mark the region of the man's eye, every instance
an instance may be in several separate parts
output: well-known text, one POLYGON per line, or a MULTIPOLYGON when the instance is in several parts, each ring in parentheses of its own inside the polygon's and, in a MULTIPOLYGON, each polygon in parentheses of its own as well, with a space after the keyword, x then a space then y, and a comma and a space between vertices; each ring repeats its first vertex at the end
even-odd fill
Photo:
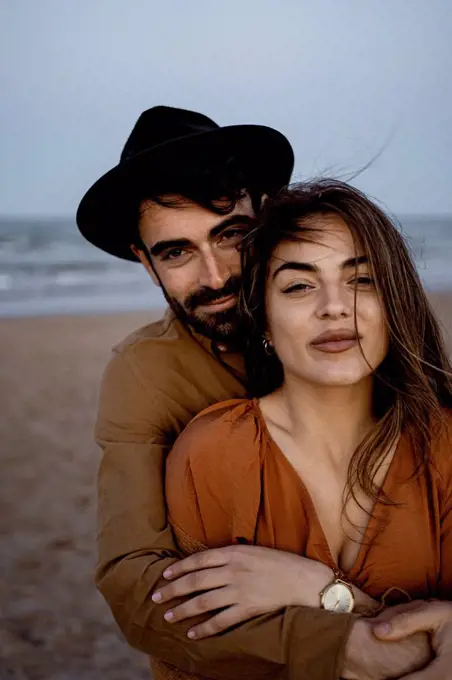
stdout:
POLYGON ((185 255, 187 251, 181 248, 174 249, 170 250, 162 254, 161 258, 163 261, 172 260, 178 259, 185 255))
POLYGON ((237 242, 242 241, 247 232, 244 228, 233 228, 235 229, 230 229, 222 233, 220 237, 220 242, 225 241, 232 241, 237 242))

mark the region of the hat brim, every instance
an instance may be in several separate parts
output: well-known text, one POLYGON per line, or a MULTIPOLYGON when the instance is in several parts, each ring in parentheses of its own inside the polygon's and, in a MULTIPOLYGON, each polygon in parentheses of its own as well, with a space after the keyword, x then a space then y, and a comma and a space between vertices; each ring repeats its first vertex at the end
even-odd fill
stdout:
POLYGON ((79 230, 90 243, 113 255, 128 260, 137 261, 130 247, 136 225, 136 201, 134 197, 134 184, 145 172, 151 187, 153 172, 157 178, 159 173, 168 172, 184 159, 189 161, 195 153, 197 161, 202 158, 215 160, 221 150, 236 157, 245 176, 253 187, 258 187, 264 192, 276 191, 289 183, 294 163, 294 154, 290 144, 284 135, 269 127, 257 125, 238 125, 218 128, 211 131, 198 133, 157 145, 121 163, 105 174, 87 191, 78 208, 76 219, 79 230))

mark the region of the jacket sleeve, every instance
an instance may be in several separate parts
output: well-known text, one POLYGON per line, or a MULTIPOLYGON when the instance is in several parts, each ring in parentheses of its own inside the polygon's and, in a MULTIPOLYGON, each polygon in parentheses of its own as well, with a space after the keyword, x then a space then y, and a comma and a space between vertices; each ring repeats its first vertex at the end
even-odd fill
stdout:
POLYGON ((170 625, 163 618, 166 607, 152 603, 151 595, 155 588, 164 582, 162 572, 180 556, 167 522, 164 495, 164 464, 170 445, 166 434, 176 405, 169 396, 143 379, 133 362, 122 354, 115 354, 108 366, 101 386, 96 438, 103 450, 98 481, 99 525, 99 558, 96 581, 127 641, 141 651, 170 663, 183 670, 207 676, 214 679, 240 678, 255 679, 283 677, 293 680, 333 680, 340 676, 345 644, 351 624, 350 616, 291 606, 280 612, 259 617, 219 636, 195 641, 190 640, 186 634, 193 621, 170 625))

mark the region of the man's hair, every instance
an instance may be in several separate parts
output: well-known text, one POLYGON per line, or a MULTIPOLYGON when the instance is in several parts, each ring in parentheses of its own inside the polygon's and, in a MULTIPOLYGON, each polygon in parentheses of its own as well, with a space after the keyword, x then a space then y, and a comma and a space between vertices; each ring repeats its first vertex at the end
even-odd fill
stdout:
POLYGON ((396 443, 401 431, 406 431, 410 437, 419 471, 430 463, 431 444, 437 427, 443 423, 443 407, 452 408, 452 368, 444 346, 439 327, 420 280, 410 253, 400 231, 385 213, 357 189, 337 180, 322 179, 296 185, 281 192, 276 199, 267 201, 256 227, 245 240, 242 267, 243 280, 239 306, 242 319, 243 336, 246 342, 245 361, 251 394, 258 397, 272 392, 281 386, 284 377, 282 364, 275 354, 269 356, 262 343, 267 329, 266 300, 266 285, 271 257, 279 243, 286 241, 314 241, 320 232, 315 217, 329 215, 340 216, 349 227, 355 243, 361 247, 367 257, 378 295, 384 309, 389 338, 389 348, 387 356, 375 372, 373 403, 377 421, 375 427, 355 452, 350 463, 348 488, 352 493, 357 484, 375 500, 379 492, 374 483, 375 476, 386 454, 396 443))
POLYGON ((152 178, 152 189, 148 184, 149 180, 145 172, 134 188, 136 199, 136 229, 133 243, 137 248, 142 249, 144 245, 139 234, 139 224, 142 202, 147 201, 171 208, 181 207, 185 201, 193 202, 219 215, 227 214, 233 210, 235 206, 246 194, 250 196, 255 214, 259 212, 262 195, 272 191, 266 187, 257 187, 254 181, 241 167, 236 158, 232 157, 224 158, 219 157, 208 163, 200 163, 193 159, 189 165, 182 163, 179 167, 163 169, 158 178, 152 178))

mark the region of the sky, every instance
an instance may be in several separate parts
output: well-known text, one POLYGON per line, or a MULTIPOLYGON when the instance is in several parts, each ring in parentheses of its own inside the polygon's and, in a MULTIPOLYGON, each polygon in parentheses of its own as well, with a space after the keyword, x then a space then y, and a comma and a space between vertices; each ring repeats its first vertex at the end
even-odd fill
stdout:
POLYGON ((123 145, 141 111, 160 103, 202 111, 220 124, 257 123, 273 126, 288 136, 296 152, 295 180, 324 174, 344 178, 376 159, 354 182, 396 214, 452 214, 452 2, 445 0, 164 0, 0 0, 0 216, 73 216, 84 192, 99 176, 116 164, 123 145))

